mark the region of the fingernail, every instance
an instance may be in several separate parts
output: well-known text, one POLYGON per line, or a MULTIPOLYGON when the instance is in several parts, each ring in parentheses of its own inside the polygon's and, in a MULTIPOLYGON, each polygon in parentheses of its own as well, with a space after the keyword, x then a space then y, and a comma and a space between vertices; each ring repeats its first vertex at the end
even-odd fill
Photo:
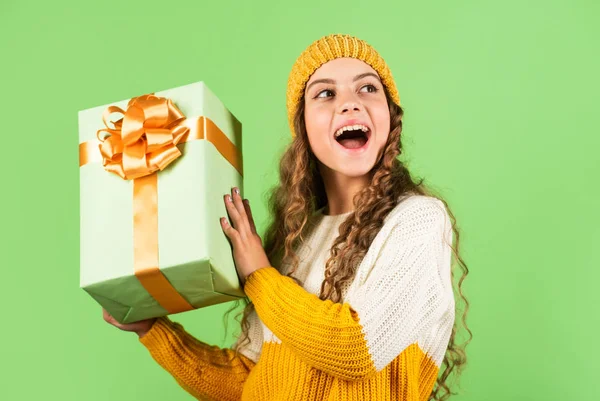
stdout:
POLYGON ((232 199, 230 195, 226 195, 226 199, 228 202, 232 202, 232 199))
POLYGON ((235 191, 233 192, 239 195, 240 193, 239 189, 236 187, 232 190, 235 191))

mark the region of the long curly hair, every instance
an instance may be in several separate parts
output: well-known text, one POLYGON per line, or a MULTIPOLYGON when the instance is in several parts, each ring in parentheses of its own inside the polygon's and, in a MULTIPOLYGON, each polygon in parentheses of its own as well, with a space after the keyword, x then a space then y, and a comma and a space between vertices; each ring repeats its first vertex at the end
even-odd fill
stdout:
MULTIPOLYGON (((381 154, 370 173, 370 184, 357 193, 353 199, 355 210, 340 225, 339 234, 331 247, 319 296, 321 300, 342 301, 342 289, 354 279, 355 272, 375 237, 383 225, 385 217, 396 206, 403 195, 414 194, 433 196, 433 191, 424 187, 423 180, 415 182, 406 167, 398 158, 402 153, 402 144, 401 140, 403 109, 392 101, 388 91, 384 88, 389 107, 390 119, 390 134, 381 154)), ((304 239, 304 231, 310 216, 327 204, 324 184, 318 169, 317 160, 310 147, 304 120, 304 98, 294 116, 295 138, 285 151, 279 163, 280 183, 270 190, 269 207, 271 219, 263 240, 265 250, 273 265, 283 273, 284 262, 291 267, 286 275, 299 282, 292 276, 299 264, 299 258, 295 251, 304 239)), ((457 379, 466 363, 465 347, 472 339, 472 334, 466 323, 469 304, 463 293, 462 284, 469 271, 459 252, 460 235, 455 218, 446 201, 436 195, 445 205, 451 220, 454 239, 452 246, 453 260, 460 268, 461 274, 454 290, 465 304, 461 319, 456 319, 436 383, 429 400, 442 401, 457 393, 450 390, 449 377, 452 372, 457 379), (460 322, 468 334, 467 340, 460 344, 456 338, 460 322)), ((241 348, 250 341, 248 333, 249 326, 248 317, 255 308, 248 298, 243 298, 244 307, 237 317, 238 322, 241 314, 241 334, 234 349, 237 354, 241 348)), ((239 299, 226 314, 224 320, 227 325, 227 314, 241 305, 239 299)), ((453 288, 457 277, 452 267, 453 288)))

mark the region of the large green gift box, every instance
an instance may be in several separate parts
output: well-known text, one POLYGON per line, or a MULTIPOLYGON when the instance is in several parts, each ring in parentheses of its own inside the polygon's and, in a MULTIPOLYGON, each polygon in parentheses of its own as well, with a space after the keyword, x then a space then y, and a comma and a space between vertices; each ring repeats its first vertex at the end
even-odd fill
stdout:
POLYGON ((88 293, 119 322, 125 323, 187 311, 244 297, 235 268, 230 245, 219 223, 219 218, 227 215, 223 195, 231 192, 232 186, 242 189, 241 124, 203 82, 199 82, 84 110, 79 112, 80 189, 80 286, 88 293))

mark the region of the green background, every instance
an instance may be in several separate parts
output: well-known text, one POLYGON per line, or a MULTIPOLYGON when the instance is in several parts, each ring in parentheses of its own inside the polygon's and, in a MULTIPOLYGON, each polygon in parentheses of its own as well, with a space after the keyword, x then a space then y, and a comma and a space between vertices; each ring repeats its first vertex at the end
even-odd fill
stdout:
MULTIPOLYGON (((2 114, 1 247, 0 400, 185 400, 192 399, 155 362, 133 334, 122 332, 103 322, 99 306, 79 287, 77 111, 136 95, 203 80, 244 124, 245 188, 261 230, 266 223, 265 191, 276 182, 278 153, 290 141, 285 114, 285 85, 292 63, 305 47, 324 34, 343 32, 360 36, 379 49, 394 73, 405 110, 406 159, 416 176, 423 177, 449 201, 460 223, 463 255, 471 271, 464 288, 471 303, 469 323, 475 337, 468 349, 468 366, 461 381, 460 401, 513 400, 600 400, 598 365, 600 239, 598 129, 600 10, 598 1, 495 1, 379 2, 327 1, 280 2, 180 1, 4 1, 0 2, 1 105, 2 114)), ((225 338, 222 317, 229 304, 183 314, 174 318, 200 339, 223 346, 231 344, 233 325, 225 338)))

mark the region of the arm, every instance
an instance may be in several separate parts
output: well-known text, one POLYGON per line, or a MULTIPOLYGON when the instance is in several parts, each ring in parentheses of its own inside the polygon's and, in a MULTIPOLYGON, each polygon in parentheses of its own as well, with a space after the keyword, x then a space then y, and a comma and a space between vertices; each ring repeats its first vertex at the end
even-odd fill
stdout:
POLYGON ((157 320, 149 331, 138 340, 150 351, 152 356, 164 369, 168 371, 183 388, 197 399, 205 399, 229 401, 240 400, 244 383, 250 371, 254 365, 253 361, 242 355, 236 356, 232 349, 222 349, 216 346, 211 346, 201 342, 186 332, 180 324, 173 322, 168 317, 162 317, 157 320))
POLYGON ((447 336, 434 333, 446 333, 454 307, 449 268, 449 249, 445 244, 451 234, 447 231, 450 221, 438 200, 413 200, 393 215, 381 231, 383 243, 378 254, 367 253, 364 261, 371 269, 354 278, 360 283, 345 303, 334 303, 330 300, 322 301, 315 295, 307 292, 290 278, 282 275, 273 267, 262 268, 249 276, 244 290, 255 305, 258 315, 269 329, 311 366, 345 380, 362 380, 380 371, 399 355, 402 351, 425 335, 432 348, 447 346, 447 336), (429 339, 433 332, 435 340, 429 339))

